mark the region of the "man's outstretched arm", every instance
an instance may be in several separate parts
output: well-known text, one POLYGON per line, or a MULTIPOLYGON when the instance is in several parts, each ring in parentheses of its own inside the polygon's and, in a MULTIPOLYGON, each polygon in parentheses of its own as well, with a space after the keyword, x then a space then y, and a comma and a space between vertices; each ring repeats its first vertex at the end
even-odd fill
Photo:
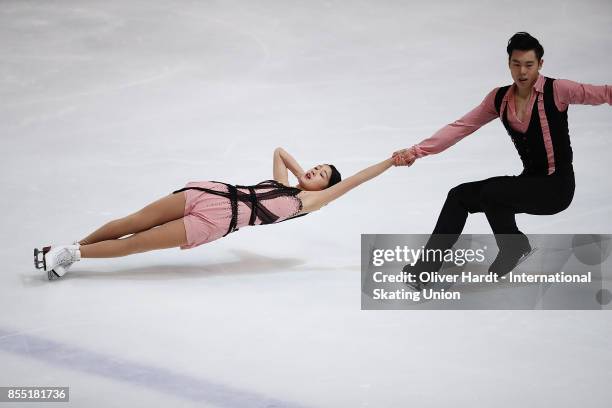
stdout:
POLYGON ((418 158, 429 155, 440 153, 458 142, 465 137, 471 134, 481 127, 495 119, 498 115, 495 108, 494 101, 498 88, 494 88, 485 98, 481 104, 456 121, 445 126, 439 130, 430 137, 406 149, 400 150, 393 153, 394 165, 399 166, 405 165, 410 166, 418 158))
POLYGON ((570 104, 600 105, 606 103, 612 106, 612 85, 595 85, 585 84, 563 79, 558 79, 553 83, 555 99, 555 104, 560 111, 565 111, 570 104))

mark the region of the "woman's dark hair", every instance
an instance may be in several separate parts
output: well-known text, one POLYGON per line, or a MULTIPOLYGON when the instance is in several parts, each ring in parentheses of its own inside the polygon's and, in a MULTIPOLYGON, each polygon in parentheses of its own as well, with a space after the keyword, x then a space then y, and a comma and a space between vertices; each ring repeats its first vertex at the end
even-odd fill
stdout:
POLYGON ((329 179, 329 183, 327 187, 330 187, 340 182, 341 180, 341 175, 334 165, 328 164, 329 167, 330 165, 331 170, 331 174, 329 179))
POLYGON ((537 39, 533 37, 527 32, 518 32, 509 39, 507 47, 507 52, 510 59, 513 51, 516 50, 526 51, 533 50, 535 53, 538 60, 541 60, 544 54, 544 49, 537 39))

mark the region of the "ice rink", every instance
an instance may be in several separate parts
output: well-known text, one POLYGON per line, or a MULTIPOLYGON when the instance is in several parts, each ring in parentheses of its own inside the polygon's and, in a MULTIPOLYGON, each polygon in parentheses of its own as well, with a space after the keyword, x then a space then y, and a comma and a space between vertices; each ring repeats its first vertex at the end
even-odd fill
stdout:
MULTIPOLYGON (((360 306, 360 233, 429 233, 449 189, 459 183, 520 172, 521 162, 501 123, 496 120, 443 153, 420 160, 411 168, 393 168, 318 212, 283 224, 248 228, 192 250, 171 249, 119 258, 80 261, 62 280, 51 282, 32 265, 32 248, 48 244, 64 244, 82 238, 107 221, 127 215, 193 180, 213 180, 250 185, 272 177, 272 151, 281 145, 305 167, 333 162, 345 177, 423 139, 478 105, 492 88, 511 83, 505 47, 511 34, 526 30, 539 39, 545 48, 543 75, 594 84, 612 84, 612 1, 527 1, 342 1, 33 1, 3 0, 0 4, 0 164, 1 201, 0 386, 70 386, 70 402, 53 405, 83 407, 461 407, 609 407, 612 400, 612 318, 608 311, 361 311, 360 306)), ((612 107, 573 105, 568 109, 577 185, 573 204, 558 216, 518 216, 519 227, 526 233, 612 233, 612 107)), ((482 213, 469 217, 466 233, 487 233, 491 231, 482 213)))

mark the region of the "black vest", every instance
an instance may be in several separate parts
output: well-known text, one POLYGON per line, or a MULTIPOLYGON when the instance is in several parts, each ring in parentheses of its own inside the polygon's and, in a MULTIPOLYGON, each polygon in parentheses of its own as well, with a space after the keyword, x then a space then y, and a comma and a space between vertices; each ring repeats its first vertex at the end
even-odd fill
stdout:
POLYGON ((572 161, 572 154, 567 117, 567 110, 563 112, 558 110, 554 101, 554 92, 553 83, 555 79, 545 78, 544 90, 543 95, 538 95, 534 104, 528 129, 524 134, 516 131, 510 127, 507 117, 507 104, 500 114, 503 99, 510 86, 501 87, 497 92, 495 98, 495 108, 500 117, 518 152, 523 164, 523 170, 522 175, 548 175, 549 166, 538 108, 538 99, 543 96, 545 112, 548 123, 554 156, 555 169, 553 174, 567 174, 573 172, 572 161))

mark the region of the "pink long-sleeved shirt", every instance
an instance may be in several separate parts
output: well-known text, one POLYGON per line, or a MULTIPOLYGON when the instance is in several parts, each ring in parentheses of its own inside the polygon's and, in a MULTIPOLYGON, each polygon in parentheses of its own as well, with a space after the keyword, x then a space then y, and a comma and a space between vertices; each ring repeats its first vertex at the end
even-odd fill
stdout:
MULTIPOLYGON (((443 127, 430 137, 411 147, 417 158, 441 152, 496 118, 499 117, 494 105, 495 95, 499 88, 494 88, 485 98, 481 104, 456 121, 443 127)), ((612 106, 612 85, 605 85, 599 86, 579 83, 563 79, 556 79, 553 84, 555 105, 561 111, 565 111, 570 104, 600 105, 606 103, 612 106)), ((545 77, 540 75, 533 86, 534 90, 526 106, 523 121, 518 120, 515 108, 514 95, 516 85, 512 85, 507 95, 508 119, 509 125, 515 130, 521 133, 525 133, 529 126, 534 104, 539 93, 543 92, 545 77)))

